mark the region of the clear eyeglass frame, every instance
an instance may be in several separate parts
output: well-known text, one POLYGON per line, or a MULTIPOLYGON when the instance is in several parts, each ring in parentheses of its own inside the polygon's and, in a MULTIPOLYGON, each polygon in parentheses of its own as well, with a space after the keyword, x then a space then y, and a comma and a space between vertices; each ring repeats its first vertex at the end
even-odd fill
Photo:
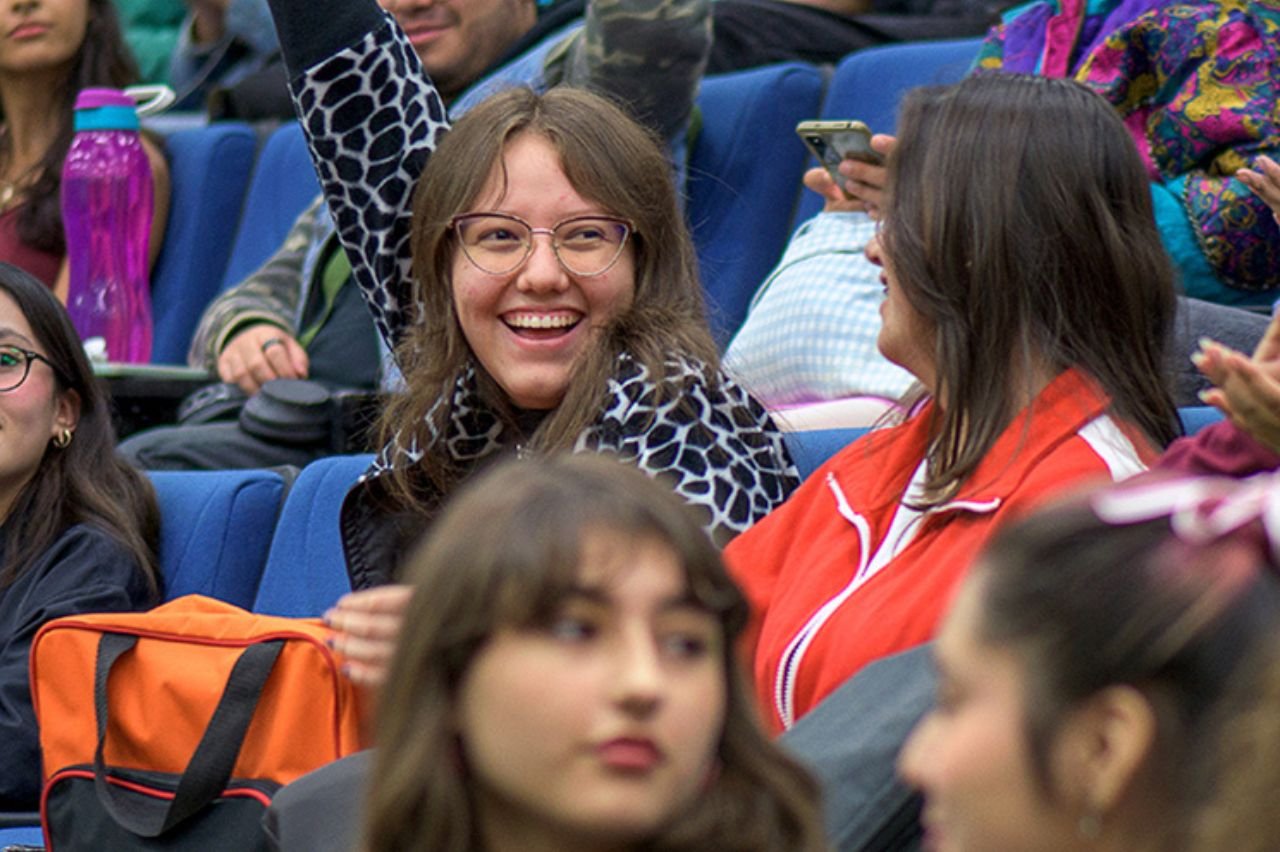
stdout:
POLYGON ((58 370, 48 358, 34 351, 11 345, 0 345, 0 393, 9 392, 15 390, 25 383, 30 373, 31 366, 34 361, 43 361, 57 374, 58 370))
POLYGON ((626 219, 605 215, 574 216, 557 222, 550 228, 537 228, 519 217, 509 214, 493 212, 471 212, 457 215, 450 220, 448 227, 458 238, 458 243, 467 259, 478 269, 490 275, 507 275, 519 269, 531 256, 533 249, 533 237, 538 234, 549 235, 554 255, 563 269, 573 275, 585 278, 599 277, 607 273, 617 262, 634 230, 634 225, 626 219), (523 249, 513 261, 497 263, 497 257, 507 257, 511 252, 486 252, 478 245, 469 245, 466 232, 476 225, 488 221, 506 223, 519 229, 515 234, 523 249), (614 229, 616 244, 604 238, 600 250, 590 251, 592 261, 587 268, 577 268, 564 256, 567 250, 573 258, 573 251, 565 247, 566 226, 581 226, 591 223, 600 223, 605 231, 614 229))

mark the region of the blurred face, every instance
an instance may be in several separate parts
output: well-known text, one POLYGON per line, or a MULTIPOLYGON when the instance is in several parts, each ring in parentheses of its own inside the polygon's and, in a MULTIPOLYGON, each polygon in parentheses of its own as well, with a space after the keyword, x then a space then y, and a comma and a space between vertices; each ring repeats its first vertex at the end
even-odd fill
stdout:
POLYGON ((69 66, 84 41, 89 15, 88 0, 29 0, 25 2, 13 2, 0 2, 0 73, 39 71, 69 66))
MULTIPOLYGON (((495 275, 478 268, 459 247, 455 234, 451 271, 453 301, 461 329, 476 358, 518 408, 547 410, 556 407, 565 395, 575 363, 588 346, 595 346, 602 328, 632 303, 635 287, 635 259, 630 239, 615 262, 602 274, 586 277, 571 273, 558 261, 548 234, 533 235, 533 249, 527 260, 509 273, 495 275)), ((500 163, 495 165, 482 191, 467 213, 502 213, 518 217, 536 228, 550 228, 571 218, 612 214, 601 206, 580 196, 564 174, 556 150, 541 136, 525 132, 509 141, 503 155, 509 182, 504 191, 500 163)))
POLYGON ((914 307, 906 297, 894 272, 892 261, 885 253, 879 233, 868 244, 865 251, 868 259, 882 269, 880 279, 885 292, 885 298, 880 307, 882 324, 878 340, 878 349, 886 358, 911 372, 930 391, 934 390, 936 378, 936 363, 934 353, 934 333, 929 323, 914 307))
POLYGON ((1080 814, 1046 800, 1035 778, 1025 734, 1025 663, 1010 650, 986 645, 977 637, 981 578, 964 582, 936 640, 935 655, 938 674, 937 706, 915 728, 901 752, 898 769, 903 778, 925 795, 926 848, 935 852, 1044 852, 1076 850, 1080 847, 1077 825, 1080 814))
POLYGON ((382 6, 394 16, 411 41, 425 68, 444 98, 448 100, 478 80, 486 70, 535 24, 536 16, 534 0, 380 0, 382 6))
MULTIPOLYGON (((26 380, 16 388, 0 393, 0 520, 6 517, 17 495, 37 471, 46 451, 60 452, 49 447, 50 441, 65 428, 74 429, 78 410, 74 392, 59 392, 53 369, 43 361, 35 360, 30 365, 26 380)), ((37 342, 27 320, 16 303, 6 292, 0 291, 0 346, 12 346, 44 354, 44 347, 37 342)), ((0 365, 0 373, 7 372, 2 368, 14 366, 7 363, 0 365)))
POLYGON ((582 849, 632 842, 652 835, 693 802, 708 779, 724 723, 726 696, 723 639, 718 619, 689 601, 683 572, 674 554, 660 542, 589 532, 583 543, 577 586, 544 626, 500 629, 479 652, 462 680, 456 712, 460 738, 474 787, 478 815, 489 848, 582 849))

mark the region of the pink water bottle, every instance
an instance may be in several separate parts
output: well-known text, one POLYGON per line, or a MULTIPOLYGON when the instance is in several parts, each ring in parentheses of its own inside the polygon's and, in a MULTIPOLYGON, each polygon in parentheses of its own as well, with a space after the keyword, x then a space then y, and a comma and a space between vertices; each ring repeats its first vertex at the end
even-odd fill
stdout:
POLYGON ((147 363, 151 355, 152 333, 148 262, 153 206, 152 171, 139 135, 139 124, 134 100, 119 90, 93 88, 80 91, 75 104, 75 134, 62 170, 61 205, 69 262, 68 311, 92 359, 119 362, 147 363))

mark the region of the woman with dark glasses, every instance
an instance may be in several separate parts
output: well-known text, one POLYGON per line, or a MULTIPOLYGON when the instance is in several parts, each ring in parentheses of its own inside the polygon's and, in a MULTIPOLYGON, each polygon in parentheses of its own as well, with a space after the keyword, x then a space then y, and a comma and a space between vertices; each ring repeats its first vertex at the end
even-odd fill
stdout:
POLYGON ((33 635, 47 620, 76 613, 144 609, 157 601, 160 581, 157 569, 158 508, 148 480, 116 457, 109 407, 63 307, 44 284, 10 264, 0 263, 0 768, 0 811, 28 811, 37 808, 40 780, 39 742, 28 683, 28 656, 33 635))

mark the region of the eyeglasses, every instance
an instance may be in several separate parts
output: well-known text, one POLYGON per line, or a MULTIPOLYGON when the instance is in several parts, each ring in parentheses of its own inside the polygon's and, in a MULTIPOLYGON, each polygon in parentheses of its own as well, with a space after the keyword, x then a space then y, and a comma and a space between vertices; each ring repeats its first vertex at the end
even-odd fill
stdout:
POLYGON ((14 390, 23 384, 28 377, 32 363, 37 360, 45 362, 57 374, 57 369, 49 359, 39 353, 10 345, 2 345, 0 349, 0 392, 6 392, 14 390))
POLYGON ((633 228, 630 222, 619 218, 604 216, 586 216, 570 218, 557 223, 551 228, 535 228, 520 218, 511 215, 495 213, 470 213, 453 217, 448 226, 457 234, 463 251, 470 262, 482 271, 494 275, 504 275, 514 271, 527 261, 533 249, 533 236, 540 233, 550 235, 553 252, 561 266, 571 274, 583 277, 593 277, 605 274, 618 260, 633 228))

